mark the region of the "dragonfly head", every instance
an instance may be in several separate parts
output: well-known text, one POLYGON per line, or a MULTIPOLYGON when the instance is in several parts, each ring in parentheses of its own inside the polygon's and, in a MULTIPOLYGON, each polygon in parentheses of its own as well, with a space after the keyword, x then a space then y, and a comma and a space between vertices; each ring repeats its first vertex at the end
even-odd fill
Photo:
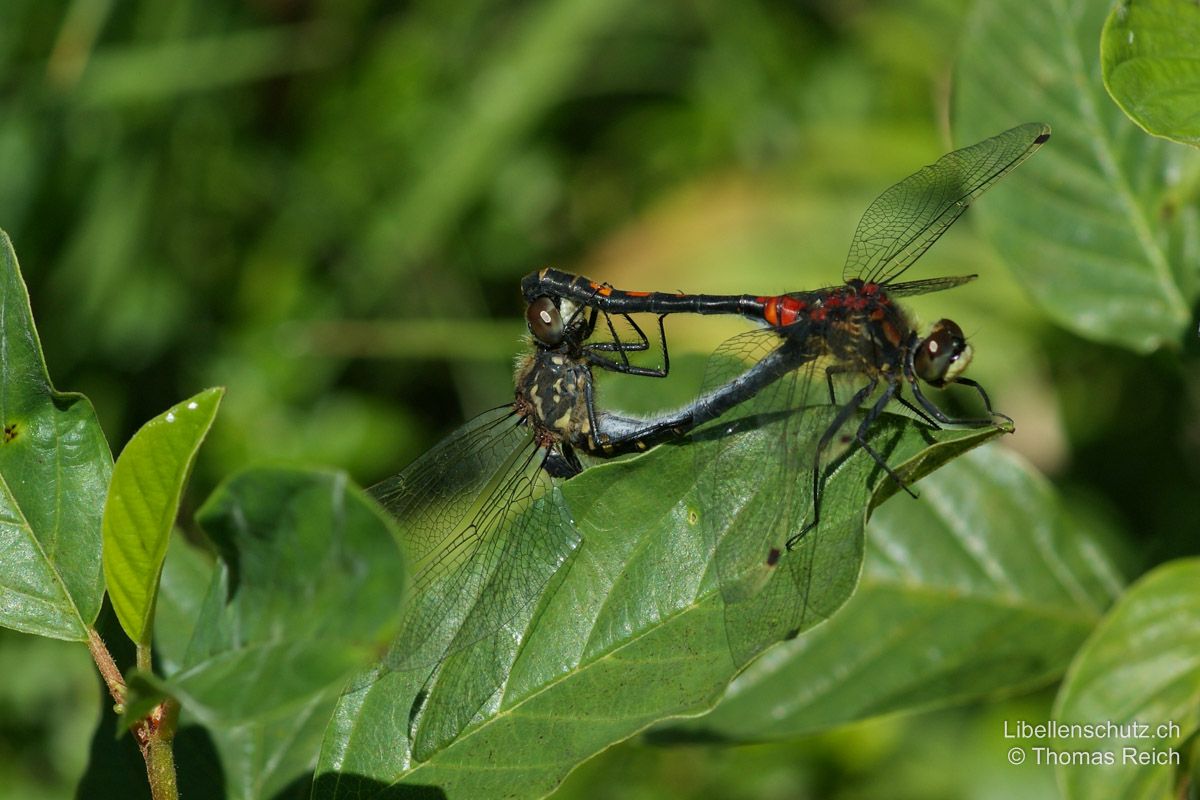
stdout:
POLYGON ((962 330, 955 322, 943 318, 933 326, 929 334, 918 342, 911 358, 912 368, 918 378, 931 385, 939 388, 953 381, 967 368, 972 356, 972 349, 967 342, 962 330))
POLYGON ((592 319, 585 313, 587 306, 579 305, 568 299, 543 295, 532 300, 528 305, 526 311, 526 320, 528 329, 538 345, 553 350, 565 345, 569 350, 576 347, 591 334, 592 319))
POLYGON ((557 306, 550 297, 542 296, 529 303, 526 310, 526 320, 528 329, 537 342, 551 348, 556 347, 563 342, 565 328, 561 314, 557 306))

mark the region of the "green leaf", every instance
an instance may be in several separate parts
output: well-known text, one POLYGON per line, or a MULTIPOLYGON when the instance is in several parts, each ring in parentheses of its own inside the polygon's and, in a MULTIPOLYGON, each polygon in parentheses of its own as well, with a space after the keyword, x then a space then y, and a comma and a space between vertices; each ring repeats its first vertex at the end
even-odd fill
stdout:
POLYGON ((146 423, 130 440, 116 462, 103 517, 104 574, 110 598, 118 618, 127 635, 137 644, 149 644, 160 573, 182 494, 196 455, 215 418, 224 388, 207 389, 146 423))
POLYGON ((1181 767, 1187 764, 1186 744, 1200 729, 1200 558, 1171 562, 1142 577, 1116 604, 1075 658, 1057 699, 1055 718, 1062 725, 1082 724, 1102 727, 1100 735, 1060 737, 1052 744, 1061 753, 1088 751, 1111 758, 1112 763, 1083 763, 1059 768, 1060 783, 1066 797, 1094 800, 1184 796, 1178 788, 1181 767), (1151 758, 1151 763, 1137 764, 1139 758, 1151 758))
POLYGON ((181 669, 209 586, 212 581, 215 568, 213 555, 190 543, 181 535, 177 533, 172 536, 164 562, 155 611, 154 634, 154 660, 161 674, 172 674, 181 669))
POLYGON ((303 704, 337 686, 376 656, 394 633, 404 595, 407 575, 391 524, 371 501, 341 473, 263 468, 243 471, 218 488, 197 514, 221 556, 180 669, 168 676, 164 689, 181 701, 184 709, 219 732, 221 726, 261 721, 282 709, 303 704))
MULTIPOLYGON (((732 650, 765 647, 790 632, 784 627, 764 628, 755 598, 726 607, 713 564, 714 542, 700 522, 706 506, 698 496, 722 437, 700 433, 683 446, 664 445, 641 457, 593 468, 555 490, 554 501, 567 503, 584 541, 535 602, 495 636, 452 654, 435 668, 383 673, 343 697, 325 738, 314 797, 347 797, 399 783, 442 788, 449 797, 539 797, 552 790, 577 763, 665 717, 698 713, 712 706, 740 666, 732 650)), ((843 602, 853 589, 861 564, 865 511, 882 471, 857 447, 828 472, 820 528, 782 558, 758 595, 814 609, 799 627, 808 628, 843 602), (812 591, 788 581, 797 576, 818 576, 812 591)), ((873 441, 892 465, 908 475, 927 452, 929 432, 900 417, 884 416, 873 430, 873 441)), ((778 441, 778 419, 753 430, 741 443, 750 459, 778 441)), ((982 442, 998 434, 996 429, 933 433, 937 442, 982 442)), ((814 411, 804 415, 805 425, 819 436, 832 416, 814 411)), ((785 487, 746 485, 764 503, 785 487)), ((748 532, 731 526, 715 532, 719 538, 748 532)))
POLYGON ((330 685, 326 691, 315 695, 288 709, 286 713, 271 715, 247 724, 226 727, 212 733, 226 782, 225 794, 218 795, 222 800, 258 800, 262 798, 308 798, 307 787, 319 753, 323 735, 339 697, 341 685, 330 685))
POLYGON ((1053 137, 1032 160, 1007 177, 976 211, 993 243, 1031 295, 1059 323, 1088 338, 1145 352, 1195 335, 1191 309, 1200 291, 1200 231, 1195 208, 1200 172, 1200 152, 1146 136, 1106 97, 1100 78, 1098 39, 1109 4, 1096 0, 1068 4, 997 0, 976 3, 967 25, 956 74, 955 133, 959 141, 970 142, 1030 119, 1050 123, 1053 137))
POLYGON ((1004 449, 990 446, 973 451, 922 482, 919 502, 890 502, 874 516, 868 531, 864 572, 855 596, 826 624, 796 640, 782 644, 747 668, 731 685, 725 699, 707 716, 662 727, 655 737, 737 741, 763 741, 803 735, 874 715, 946 704, 1034 687, 1060 675, 1120 588, 1120 577, 1088 532, 1064 516, 1050 487, 1004 449))
MULTIPOLYGON (((183 728, 198 720, 206 726, 225 787, 222 798, 272 797, 314 767, 326 723, 347 678, 379 655, 393 634, 402 609, 407 575, 390 520, 340 473, 278 469, 243 471, 217 489, 198 514, 222 556, 213 564, 204 552, 176 537, 165 559, 155 626, 156 663, 166 678, 145 677, 147 698, 169 694, 181 701, 183 728)), ((182 770, 188 757, 180 754, 182 770)))
POLYGON ((0 532, 0 625, 26 632, 67 640, 87 640, 87 629, 97 618, 103 595, 101 564, 101 513, 112 464, 111 455, 90 403, 82 395, 56 392, 50 381, 33 321, 29 300, 8 235, 0 232, 0 532))
POLYGON ((1104 26, 1101 42, 1101 56, 1105 86, 1113 99, 1135 123, 1151 134, 1194 146, 1200 146, 1200 60, 1197 56, 1197 44, 1200 40, 1200 5, 1189 0, 1122 0, 1112 9, 1104 26))

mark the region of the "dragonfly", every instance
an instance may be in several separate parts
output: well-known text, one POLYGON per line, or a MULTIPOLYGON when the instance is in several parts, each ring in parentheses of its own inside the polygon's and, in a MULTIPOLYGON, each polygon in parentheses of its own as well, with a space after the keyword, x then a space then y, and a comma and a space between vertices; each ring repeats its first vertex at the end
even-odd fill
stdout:
POLYGON ((389 669, 404 671, 430 665, 489 636, 528 607, 581 542, 555 482, 577 476, 584 468, 579 453, 603 459, 642 451, 669 439, 678 438, 800 366, 795 348, 782 347, 680 411, 644 419, 597 409, 593 367, 631 375, 665 375, 668 369, 631 366, 627 354, 649 349, 649 342, 634 319, 625 316, 640 341, 590 341, 600 315, 598 309, 561 298, 540 297, 528 304, 525 317, 532 349, 517 364, 513 402, 486 411, 460 427, 396 475, 367 490, 400 523, 405 551, 414 570, 414 585, 399 634, 385 660, 389 669))
MULTIPOLYGON (((757 433, 728 426, 714 456, 706 452, 696 472, 704 520, 712 532, 719 576, 728 609, 753 599, 755 610, 741 609, 739 638, 746 644, 734 647, 736 660, 744 661, 764 642, 798 629, 811 606, 806 600, 812 583, 813 546, 804 559, 785 562, 796 586, 763 593, 782 559, 820 524, 824 480, 848 452, 841 441, 841 431, 862 411, 849 444, 862 449, 897 486, 917 496, 872 443, 869 434, 887 408, 896 402, 929 427, 1011 425, 1012 419, 995 411, 984 387, 964 375, 973 351, 958 323, 942 318, 923 335, 896 299, 950 289, 978 278, 973 274, 901 282, 900 278, 965 211, 972 202, 1049 140, 1050 127, 1030 122, 948 154, 887 189, 869 205, 855 232, 839 285, 778 295, 718 295, 624 291, 561 271, 546 268, 525 278, 522 288, 527 300, 551 299, 588 306, 606 315, 658 314, 661 334, 663 316, 677 313, 741 315, 763 325, 723 343, 710 359, 700 397, 688 412, 689 420, 714 418, 701 406, 714 390, 730 386, 766 358, 794 365, 787 378, 727 391, 722 400, 748 417, 774 421, 770 440, 761 447, 747 448, 742 440, 757 433), (922 386, 943 389, 955 384, 976 392, 986 413, 972 417, 952 417, 933 402, 922 386), (804 423, 806 412, 823 405, 832 411, 822 431, 804 423), (857 381, 849 398, 839 403, 834 382, 857 381), (747 501, 762 485, 776 488, 780 493, 756 503, 747 501), (749 535, 725 535, 735 524, 749 535), (807 483, 808 498, 797 496, 807 483)), ((664 367, 670 366, 663 333, 664 367)))
MULTIPOLYGON (((799 419, 807 403, 796 403, 817 364, 824 363, 832 403, 835 374, 859 374, 869 379, 840 410, 817 446, 804 449, 812 461, 807 468, 785 429, 779 437, 779 452, 763 462, 789 485, 811 468, 813 513, 806 526, 794 531, 789 513, 775 514, 758 544, 717 547, 723 589, 744 584, 745 552, 754 552, 753 568, 774 567, 819 522, 820 459, 839 431, 882 383, 884 388, 859 425, 855 441, 903 485, 865 435, 890 401, 896 398, 931 425, 982 422, 948 417, 920 391, 920 381, 938 387, 955 383, 977 388, 992 421, 991 402, 983 388, 961 375, 971 352, 959 327, 945 319, 921 338, 893 298, 950 288, 976 276, 899 283, 895 281, 961 214, 969 203, 1043 143, 1049 127, 1030 123, 950 154, 886 191, 870 206, 855 235, 841 287, 773 296, 730 296, 627 292, 551 269, 533 273, 522 282, 531 350, 517 365, 513 402, 487 411, 459 428, 397 475, 368 490, 399 521, 415 576, 411 602, 387 659, 390 668, 404 670, 429 665, 496 632, 532 603, 581 543, 556 484, 583 470, 578 453, 609 459, 681 437, 743 404, 754 414, 782 411, 785 424, 799 419), (627 416, 598 408, 592 369, 663 378, 670 370, 663 318, 675 313, 740 314, 765 326, 730 340, 714 353, 701 395, 682 409, 649 418, 627 416), (628 355, 652 348, 631 314, 655 313, 663 361, 661 368, 634 365, 628 355), (615 331, 613 316, 626 320, 637 339, 628 342, 615 331), (910 383, 917 405, 899 395, 902 382, 910 383), (610 336, 594 339, 602 318, 610 336)), ((731 473, 737 447, 722 446, 707 476, 731 473)), ((708 519, 719 522, 728 490, 711 485, 708 519)))

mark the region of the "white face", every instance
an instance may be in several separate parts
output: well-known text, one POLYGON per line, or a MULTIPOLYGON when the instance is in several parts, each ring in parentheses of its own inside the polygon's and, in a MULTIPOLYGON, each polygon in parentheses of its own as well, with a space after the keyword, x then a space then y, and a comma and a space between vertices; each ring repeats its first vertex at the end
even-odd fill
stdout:
POLYGON ((952 361, 946 371, 945 380, 948 382, 952 381, 964 372, 969 365, 973 355, 973 350, 970 344, 966 344, 964 348, 956 360, 952 361))
POLYGON ((576 303, 568 299, 564 298, 560 300, 559 308, 560 314, 563 321, 564 325, 574 319, 579 307, 576 303))

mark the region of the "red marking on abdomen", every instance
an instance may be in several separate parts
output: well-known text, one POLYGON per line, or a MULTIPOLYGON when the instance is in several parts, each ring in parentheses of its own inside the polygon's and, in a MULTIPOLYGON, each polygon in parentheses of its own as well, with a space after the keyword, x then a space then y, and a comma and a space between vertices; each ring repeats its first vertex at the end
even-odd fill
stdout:
POLYGON ((612 287, 594 282, 590 282, 589 286, 598 294, 606 297, 610 295, 612 291, 612 287))
POLYGON ((757 297, 755 300, 763 305, 762 315, 767 324, 773 327, 778 327, 778 297, 757 297))
POLYGON ((796 322, 808 308, 808 302, 786 295, 756 298, 757 301, 764 304, 763 317, 768 324, 774 327, 782 327, 790 325, 796 322))

